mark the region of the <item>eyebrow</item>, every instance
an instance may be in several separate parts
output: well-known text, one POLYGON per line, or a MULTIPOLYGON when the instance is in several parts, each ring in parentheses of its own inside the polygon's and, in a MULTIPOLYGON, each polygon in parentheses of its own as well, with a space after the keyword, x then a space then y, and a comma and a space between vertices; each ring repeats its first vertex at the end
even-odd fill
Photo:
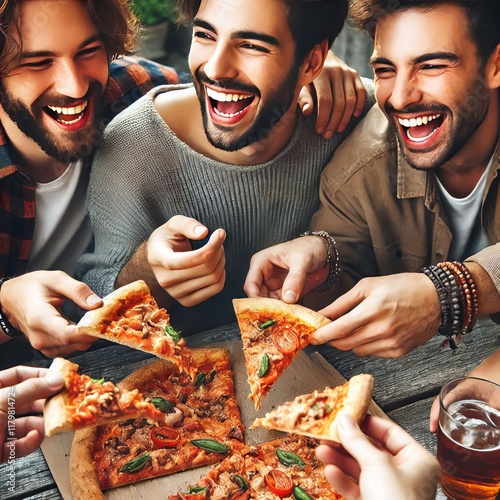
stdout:
MULTIPOLYGON (((257 40, 262 42, 276 47, 281 47, 278 39, 270 35, 260 32, 253 31, 249 30, 240 30, 232 33, 231 36, 232 39, 244 39, 257 40)), ((201 19, 195 18, 193 21, 193 25, 206 29, 215 33, 217 33, 216 28, 211 24, 201 19)))
MULTIPOLYGON (((446 60, 451 62, 455 62, 459 60, 459 57, 455 53, 447 52, 436 52, 432 53, 429 53, 416 57, 411 60, 412 65, 420 64, 427 61, 439 59, 440 60, 446 60)), ((381 64, 389 65, 394 67, 394 63, 390 60, 386 58, 382 57, 376 57, 370 59, 370 65, 381 64)))
MULTIPOLYGON (((46 57, 50 57, 55 55, 55 53, 51 51, 23 51, 21 55, 21 59, 31 58, 46 57)), ((78 50, 79 50, 92 43, 96 41, 101 41, 101 35, 97 34, 91 36, 85 40, 78 46, 78 50)))

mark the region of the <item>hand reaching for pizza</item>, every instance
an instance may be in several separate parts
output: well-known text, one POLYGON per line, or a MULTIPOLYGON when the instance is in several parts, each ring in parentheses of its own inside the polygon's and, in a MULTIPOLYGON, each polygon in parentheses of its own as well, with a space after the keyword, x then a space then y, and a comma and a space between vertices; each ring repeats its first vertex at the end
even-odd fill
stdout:
POLYGON ((312 113, 315 100, 312 93, 316 96, 317 103, 317 112, 316 131, 327 139, 331 137, 335 132, 343 132, 353 115, 357 117, 361 115, 366 99, 366 90, 357 72, 335 56, 335 54, 330 50, 320 75, 314 80, 310 86, 303 87, 299 96, 299 104, 304 114, 308 115, 312 113))
POLYGON ((19 366, 0 372, 0 433, 2 445, 0 463, 27 455, 35 451, 40 445, 44 436, 44 420, 42 416, 32 416, 18 417, 14 420, 10 418, 15 412, 16 416, 35 413, 41 413, 43 409, 44 399, 58 392, 64 385, 63 377, 54 373, 48 374, 48 369, 23 366, 19 366))
POLYGON ((87 335, 78 334, 75 325, 63 316, 58 308, 68 299, 72 301, 78 306, 88 310, 94 309, 102 304, 101 300, 87 285, 72 278, 62 271, 35 271, 7 280, 1 287, 1 304, 2 310, 14 327, 20 331, 26 336, 33 347, 49 357, 64 356, 78 350, 86 350, 95 342, 95 338, 87 335))
POLYGON ((343 448, 338 447, 327 441, 323 441, 316 451, 316 456, 325 466, 325 476, 333 487, 347 499, 377 500, 381 498, 388 499, 400 499, 429 500, 435 498, 439 476, 439 466, 436 459, 399 426, 391 421, 377 417, 367 416, 362 427, 365 435, 351 417, 346 416, 339 419, 339 434, 343 448))
POLYGON ((394 275, 362 279, 349 291, 319 312, 332 320, 330 324, 318 329, 309 341, 313 344, 327 343, 340 350, 351 350, 359 356, 375 355, 382 357, 400 357, 434 337, 441 323, 441 316, 439 300, 433 284, 423 273, 402 273, 394 275))
POLYGON ((262 297, 278 298, 289 303, 295 303, 298 299, 324 282, 330 269, 326 265, 327 252, 323 238, 316 236, 307 236, 288 241, 265 249, 257 253, 252 257, 250 266, 244 286, 245 291, 249 297, 262 297))
POLYGON ((204 301, 220 292, 224 286, 226 274, 225 267, 225 257, 223 244, 226 236, 225 230, 218 229, 213 232, 208 241, 203 247, 193 251, 189 240, 200 240, 206 237, 208 233, 208 229, 195 219, 177 215, 172 218, 153 232, 148 240, 146 248, 147 259, 159 284, 166 290, 169 295, 184 306, 190 307, 204 301))

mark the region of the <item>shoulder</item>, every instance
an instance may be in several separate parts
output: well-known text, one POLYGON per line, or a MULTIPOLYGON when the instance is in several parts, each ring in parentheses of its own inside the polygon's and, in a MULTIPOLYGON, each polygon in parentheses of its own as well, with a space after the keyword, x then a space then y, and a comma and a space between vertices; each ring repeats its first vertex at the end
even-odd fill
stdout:
POLYGON ((336 176, 348 177, 370 165, 376 164, 385 169, 390 163, 396 166, 397 140, 394 129, 376 103, 354 129, 338 147, 332 159, 324 170, 326 174, 335 172, 336 176))
POLYGON ((179 83, 179 77, 177 73, 174 69, 143 58, 129 56, 113 60, 110 64, 110 75, 106 95, 106 107, 103 114, 103 118, 106 124, 115 116, 153 88, 160 85, 169 84, 175 84, 179 83))

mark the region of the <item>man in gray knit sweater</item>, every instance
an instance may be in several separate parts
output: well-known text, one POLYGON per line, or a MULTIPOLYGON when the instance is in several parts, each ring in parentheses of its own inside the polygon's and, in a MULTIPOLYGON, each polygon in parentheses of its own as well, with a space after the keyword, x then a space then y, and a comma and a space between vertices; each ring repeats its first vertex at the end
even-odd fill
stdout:
MULTIPOLYGON (((82 257, 80 261, 83 278, 99 295, 107 294, 117 287, 137 279, 143 279, 149 284, 159 303, 170 311, 173 325, 185 335, 234 321, 231 298, 244 296, 243 285, 251 256, 261 249, 293 237, 305 230, 318 204, 318 189, 320 173, 338 145, 357 122, 353 118, 343 133, 337 133, 326 140, 315 133, 314 118, 298 114, 297 98, 301 87, 310 83, 321 72, 329 47, 342 27, 347 11, 347 0, 270 1, 266 0, 180 0, 179 6, 182 16, 193 21, 193 40, 189 59, 194 85, 157 87, 114 120, 107 129, 104 144, 95 160, 89 191, 89 210, 95 235, 95 252, 82 257)), ((373 101, 372 96, 365 105, 366 110, 373 101)))

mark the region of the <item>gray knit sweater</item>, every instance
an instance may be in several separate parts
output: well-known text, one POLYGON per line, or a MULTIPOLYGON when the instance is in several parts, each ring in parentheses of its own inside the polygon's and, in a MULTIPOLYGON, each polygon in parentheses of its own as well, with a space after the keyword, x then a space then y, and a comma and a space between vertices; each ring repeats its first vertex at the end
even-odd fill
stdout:
MULTIPOLYGON (((177 138, 154 109, 153 96, 177 87, 164 86, 154 89, 115 118, 106 129, 105 141, 95 160, 90 183, 88 204, 95 237, 95 253, 83 255, 79 262, 84 281, 100 296, 112 292, 117 275, 137 248, 154 230, 176 214, 195 218, 212 230, 223 227, 228 234, 224 244, 227 276, 224 291, 194 308, 185 308, 178 304, 169 310, 173 324, 185 335, 235 321, 231 299, 244 296, 243 285, 252 255, 261 249, 297 236, 306 229, 319 203, 318 190, 321 171, 340 142, 353 127, 354 123, 341 135, 337 134, 330 140, 323 139, 314 132, 315 117, 305 118, 300 115, 295 132, 285 149, 269 162, 257 165, 243 166, 218 162, 199 154, 177 138)), ((207 239, 193 243, 193 248, 200 248, 207 239)))

